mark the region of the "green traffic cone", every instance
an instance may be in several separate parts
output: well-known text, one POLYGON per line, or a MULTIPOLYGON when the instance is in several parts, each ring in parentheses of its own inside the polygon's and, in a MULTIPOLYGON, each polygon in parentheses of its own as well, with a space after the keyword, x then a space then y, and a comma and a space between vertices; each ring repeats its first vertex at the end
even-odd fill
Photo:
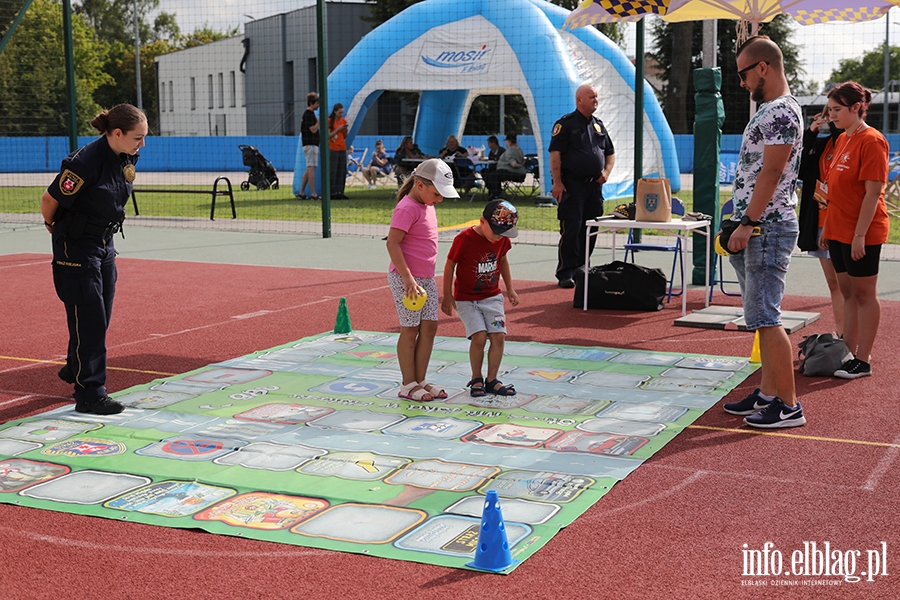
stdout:
POLYGON ((346 299, 342 297, 340 301, 335 326, 334 333, 339 334, 349 334, 352 330, 348 309, 346 303, 346 299))

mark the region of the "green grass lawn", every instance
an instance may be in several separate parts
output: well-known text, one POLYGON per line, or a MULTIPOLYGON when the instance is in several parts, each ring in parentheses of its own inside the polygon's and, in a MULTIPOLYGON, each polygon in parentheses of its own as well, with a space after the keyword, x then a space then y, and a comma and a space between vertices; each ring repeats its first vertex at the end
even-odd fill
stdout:
MULTIPOLYGON (((237 218, 248 219, 322 222, 321 202, 296 200, 289 188, 241 191, 236 185, 234 193, 237 218)), ((331 221, 336 223, 389 224, 393 208, 396 203, 396 187, 371 189, 355 187, 346 189, 351 200, 331 200, 331 221)), ((210 196, 198 194, 156 193, 141 193, 138 185, 136 197, 141 216, 178 217, 210 217, 210 196)), ((450 227, 478 219, 484 207, 486 196, 482 191, 471 203, 465 200, 446 200, 436 207, 439 227, 450 227)), ((45 188, 35 187, 0 187, 0 213, 39 214, 39 202, 45 188)), ((535 197, 515 201, 520 216, 518 228, 526 230, 557 231, 559 226, 555 207, 540 207, 535 205, 535 197)), ((220 218, 231 217, 229 198, 219 196, 216 201, 216 216, 220 218)), ((888 243, 900 245, 900 220, 891 217, 891 230, 888 243)), ((677 193, 689 212, 693 208, 693 191, 687 190, 677 193)), ((606 202, 606 214, 608 214, 622 200, 606 202)), ((165 186, 169 189, 196 189, 196 186, 165 186)), ((133 203, 129 202, 126 215, 134 215, 133 203)), ((728 201, 728 193, 722 192, 720 202, 728 201)))

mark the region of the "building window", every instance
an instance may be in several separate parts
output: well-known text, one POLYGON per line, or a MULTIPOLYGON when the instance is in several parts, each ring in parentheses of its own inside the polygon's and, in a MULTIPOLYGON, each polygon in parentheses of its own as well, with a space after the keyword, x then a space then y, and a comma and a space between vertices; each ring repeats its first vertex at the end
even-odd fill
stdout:
POLYGON ((224 105, 224 81, 223 72, 219 72, 217 77, 218 83, 218 107, 223 109, 224 105))
POLYGON ((196 81, 194 77, 190 77, 190 106, 191 110, 196 110, 196 81))
POLYGON ((230 90, 229 94, 230 102, 230 107, 236 107, 236 76, 235 71, 230 71, 230 90))
POLYGON ((208 108, 213 110, 214 106, 214 96, 213 79, 213 75, 209 73, 208 78, 208 108))
POLYGON ((160 93, 159 98, 160 108, 160 112, 165 112, 166 108, 165 104, 166 98, 166 86, 165 82, 160 82, 160 93))
POLYGON ((169 112, 174 112, 174 89, 173 82, 169 81, 168 89, 169 95, 169 112))

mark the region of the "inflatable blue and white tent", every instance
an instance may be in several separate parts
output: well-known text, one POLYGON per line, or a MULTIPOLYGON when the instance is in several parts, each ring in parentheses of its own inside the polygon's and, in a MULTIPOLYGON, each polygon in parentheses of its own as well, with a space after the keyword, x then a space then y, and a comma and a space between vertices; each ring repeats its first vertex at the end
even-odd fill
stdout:
MULTIPOLYGON (((480 95, 519 94, 524 98, 534 132, 541 172, 549 174, 549 137, 555 120, 574 109, 576 88, 583 83, 593 83, 601 98, 596 114, 607 125, 616 146, 616 165, 603 193, 609 199, 632 194, 634 157, 635 69, 623 50, 593 28, 561 31, 568 11, 543 0, 427 0, 409 7, 365 36, 328 77, 328 102, 343 104, 350 129, 347 140, 350 145, 368 109, 385 90, 422 92, 414 129, 411 133, 425 153, 437 153, 450 133, 461 137, 471 103, 480 95)), ((673 190, 680 190, 680 178, 673 136, 650 85, 644 82, 643 176, 654 174, 670 178, 673 190)), ((295 173, 306 169, 302 146, 298 144, 295 173)), ((293 192, 298 193, 300 177, 296 177, 293 192)), ((550 186, 549 177, 542 177, 542 185, 550 186)))

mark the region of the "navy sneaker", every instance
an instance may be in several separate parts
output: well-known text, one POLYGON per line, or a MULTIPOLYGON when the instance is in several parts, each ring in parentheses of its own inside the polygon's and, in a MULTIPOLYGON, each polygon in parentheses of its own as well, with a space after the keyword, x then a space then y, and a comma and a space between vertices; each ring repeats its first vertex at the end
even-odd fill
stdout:
POLYGON ((802 407, 799 402, 794 408, 789 407, 780 399, 776 397, 768 406, 758 413, 753 415, 747 416, 743 421, 748 425, 759 428, 784 428, 801 426, 805 424, 806 420, 803 414, 802 407))
POLYGON ((843 363, 840 369, 836 370, 833 375, 836 377, 846 379, 856 379, 861 377, 870 376, 872 372, 870 364, 855 358, 854 358, 843 363))
POLYGON ((771 404, 773 401, 764 399, 759 395, 760 389, 756 388, 753 392, 742 400, 737 402, 726 403, 723 408, 727 413, 740 416, 753 415, 759 412, 771 404))
POLYGON ((114 400, 107 395, 90 402, 76 402, 75 410, 80 413, 90 413, 98 415, 111 415, 121 413, 124 409, 124 405, 114 400))

